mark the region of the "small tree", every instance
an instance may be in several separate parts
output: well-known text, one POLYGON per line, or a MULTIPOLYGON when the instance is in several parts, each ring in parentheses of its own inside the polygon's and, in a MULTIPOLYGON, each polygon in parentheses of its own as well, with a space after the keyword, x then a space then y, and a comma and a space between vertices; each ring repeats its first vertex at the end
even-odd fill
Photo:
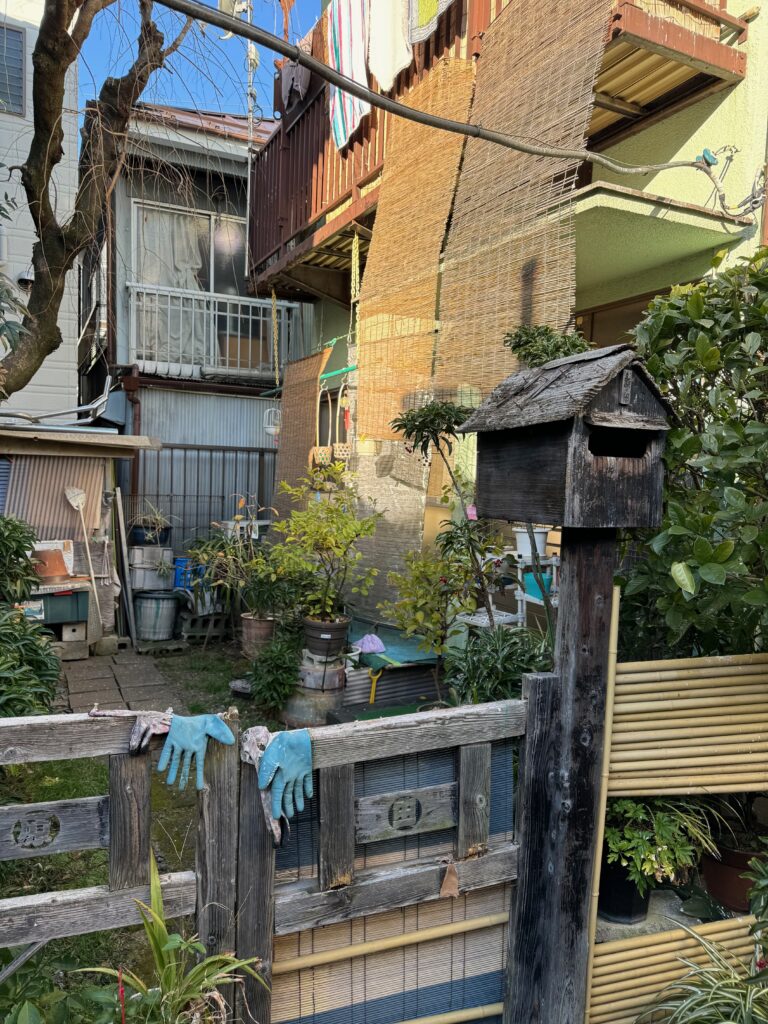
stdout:
POLYGON ((563 333, 545 325, 523 325, 506 334, 503 340, 504 346, 510 349, 513 353, 526 368, 533 368, 541 366, 550 361, 563 358, 589 350, 589 344, 581 335, 574 333, 563 333))
POLYGON ((768 614, 768 248, 734 266, 694 285, 674 288, 668 296, 654 298, 635 332, 638 348, 661 389, 672 403, 676 418, 666 446, 666 508, 662 531, 632 551, 625 577, 622 652, 643 657, 672 650, 681 654, 736 653, 764 649, 768 614))
POLYGON ((411 450, 418 450, 426 461, 435 453, 441 459, 451 482, 449 494, 443 495, 446 506, 453 500, 460 510, 460 521, 446 520, 443 524, 444 530, 436 538, 436 545, 442 556, 451 561, 466 561, 474 582, 478 602, 485 608, 491 628, 495 625, 491 592, 495 578, 499 553, 497 540, 484 522, 470 516, 465 486, 450 459, 459 426, 467 420, 473 410, 447 402, 432 401, 417 409, 408 410, 391 422, 392 429, 401 434, 411 450))

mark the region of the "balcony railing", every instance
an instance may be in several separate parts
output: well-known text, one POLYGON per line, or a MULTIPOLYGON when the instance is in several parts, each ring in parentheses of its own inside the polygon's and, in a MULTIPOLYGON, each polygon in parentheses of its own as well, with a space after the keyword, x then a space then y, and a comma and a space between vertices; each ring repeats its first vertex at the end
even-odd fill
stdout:
MULTIPOLYGON (((340 266, 331 238, 350 224, 358 224, 376 205, 378 180, 384 163, 391 115, 375 110, 366 118, 348 146, 339 152, 331 140, 327 104, 327 89, 323 88, 290 126, 280 125, 253 162, 250 236, 252 283, 259 288, 279 280, 282 273, 317 249, 325 260, 316 261, 318 266, 340 266)), ((742 47, 748 23, 727 13, 724 0, 616 0, 606 28, 606 47, 595 89, 595 108, 588 134, 591 148, 601 148, 695 100, 743 79, 747 57, 742 47)), ((416 48, 414 63, 398 76, 392 95, 402 97, 446 53, 467 57, 481 51, 478 41, 489 24, 506 7, 508 0, 455 0, 441 16, 435 35, 416 48)))
MULTIPOLYGON (((144 373, 183 378, 218 377, 235 377, 268 381, 274 379, 274 346, 271 302, 242 297, 130 283, 130 360, 144 373)), ((280 301, 278 305, 278 365, 281 372, 295 332, 300 329, 299 305, 280 301)))

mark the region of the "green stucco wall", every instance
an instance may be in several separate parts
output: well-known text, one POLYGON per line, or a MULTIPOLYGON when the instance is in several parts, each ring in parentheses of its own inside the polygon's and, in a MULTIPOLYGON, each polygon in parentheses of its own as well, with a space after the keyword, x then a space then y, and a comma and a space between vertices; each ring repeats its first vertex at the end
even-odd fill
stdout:
MULTIPOLYGON (((749 37, 745 45, 747 56, 747 75, 742 83, 702 100, 606 150, 606 155, 633 165, 693 159, 706 147, 714 150, 725 144, 735 145, 739 150, 725 174, 724 180, 728 201, 734 206, 750 192, 755 175, 767 159, 768 127, 768 8, 749 25, 749 37)), ((629 267, 626 275, 616 274, 602 286, 592 284, 578 296, 577 306, 581 309, 610 302, 699 276, 707 271, 713 248, 710 240, 703 238, 702 251, 671 264, 660 251, 658 263, 640 274, 633 273, 629 267)), ((593 180, 639 189, 676 200, 716 209, 711 183, 705 175, 692 169, 669 170, 643 175, 619 174, 594 166, 593 180)), ((759 243, 762 213, 758 213, 755 226, 744 230, 736 242, 724 240, 729 248, 728 262, 753 252, 759 243)), ((610 211, 605 212, 605 232, 611 231, 610 211)), ((637 233, 631 244, 643 244, 643 233, 637 233)), ((647 245, 653 245, 651 232, 647 245)))

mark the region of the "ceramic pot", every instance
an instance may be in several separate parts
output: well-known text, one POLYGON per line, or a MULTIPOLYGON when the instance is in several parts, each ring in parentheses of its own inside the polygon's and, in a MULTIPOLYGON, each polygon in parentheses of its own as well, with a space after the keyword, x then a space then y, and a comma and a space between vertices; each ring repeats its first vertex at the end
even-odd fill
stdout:
POLYGON ((749 869, 748 862, 755 857, 759 856, 761 851, 730 849, 726 847, 720 847, 720 860, 705 853, 702 858, 702 871, 707 890, 711 896, 728 909, 742 913, 747 912, 749 908, 748 892, 753 883, 742 877, 749 869))
POLYGON ((346 645, 347 632, 351 621, 350 617, 342 616, 338 620, 330 622, 308 617, 303 618, 305 648, 312 654, 329 659, 333 659, 339 656, 346 645))
POLYGON ((253 661, 273 637, 275 628, 275 620, 270 617, 258 617, 253 613, 241 613, 241 649, 244 656, 249 660, 253 661))

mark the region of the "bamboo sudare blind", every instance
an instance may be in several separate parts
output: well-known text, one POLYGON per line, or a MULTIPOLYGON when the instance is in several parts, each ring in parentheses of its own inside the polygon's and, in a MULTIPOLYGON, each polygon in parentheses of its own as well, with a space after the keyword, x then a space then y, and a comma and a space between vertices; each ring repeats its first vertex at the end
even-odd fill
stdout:
POLYGON ((316 419, 315 412, 320 378, 331 352, 329 347, 320 352, 289 363, 285 366, 281 406, 282 414, 276 471, 276 488, 273 502, 280 515, 288 514, 291 508, 290 501, 277 491, 277 483, 285 481, 293 485, 307 473, 311 449, 316 443, 316 419))
MULTIPOLYGON (((502 343, 505 333, 522 324, 546 324, 563 330, 570 323, 575 299, 575 243, 570 197, 575 187, 578 163, 523 154, 477 139, 467 140, 446 245, 440 296, 440 331, 434 379, 435 388, 486 394, 515 369, 515 360, 502 343)), ((581 149, 591 115, 594 84, 601 60, 611 0, 554 0, 544 9, 528 0, 512 0, 484 35, 471 118, 486 127, 558 147, 581 149)))
MULTIPOLYGON (((392 439, 390 420, 430 388, 434 353, 440 256, 457 179, 464 138, 401 119, 394 119, 385 163, 375 226, 363 278, 359 305, 357 363, 359 372, 356 433, 381 440, 392 439)), ((445 57, 402 99, 405 104, 436 115, 465 121, 468 117, 474 78, 473 62, 445 57)))
MULTIPOLYGON (((705 964, 707 956, 701 944, 682 928, 628 939, 607 942, 596 945, 593 957, 588 1024, 634 1024, 638 1015, 653 1003, 664 988, 684 976, 688 969, 681 958, 705 964)), ((752 953, 753 943, 749 933, 754 917, 740 917, 696 926, 692 930, 707 940, 721 945, 746 966, 752 953)))
POLYGON ((768 653, 617 664, 608 783, 608 796, 760 791, 768 788, 768 653))

